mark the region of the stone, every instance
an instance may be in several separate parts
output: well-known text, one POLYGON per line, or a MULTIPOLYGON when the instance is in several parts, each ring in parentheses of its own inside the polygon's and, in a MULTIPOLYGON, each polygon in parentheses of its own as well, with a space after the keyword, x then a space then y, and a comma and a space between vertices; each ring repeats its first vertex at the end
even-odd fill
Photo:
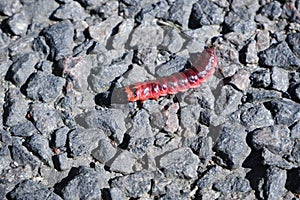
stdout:
POLYGON ((280 17, 282 10, 280 2, 274 1, 275 2, 271 2, 264 5, 261 10, 261 14, 266 16, 269 17, 271 20, 278 19, 276 18, 280 17))
POLYGON ((232 174, 232 175, 227 176, 224 180, 217 181, 213 184, 213 188, 217 191, 224 193, 239 193, 237 192, 245 193, 250 191, 251 189, 249 180, 245 178, 238 176, 232 174))
POLYGON ((71 1, 67 3, 62 5, 54 12, 53 17, 54 17, 61 20, 66 20, 66 19, 78 21, 76 20, 84 20, 87 16, 84 9, 78 2, 74 1, 71 1))
POLYGON ((234 85, 234 86, 240 90, 242 90, 242 91, 247 89, 250 83, 250 81, 249 76, 250 76, 249 72, 243 69, 242 69, 238 71, 237 72, 232 78, 231 77, 230 83, 234 85))
POLYGON ((12 32, 16 35, 25 35, 27 31, 28 27, 30 23, 30 19, 29 17, 23 9, 21 12, 15 14, 8 20, 8 24, 12 32))
POLYGON ((253 72, 250 77, 251 83, 252 81, 252 86, 254 87, 261 88, 259 87, 265 88, 269 86, 270 86, 271 82, 271 74, 269 70, 267 69, 261 69, 263 70, 258 70, 253 72))
POLYGON ((251 151, 246 142, 246 136, 247 134, 245 130, 240 124, 236 123, 231 123, 227 123, 222 125, 222 127, 219 134, 219 137, 216 142, 214 147, 214 151, 215 151, 217 156, 221 159, 225 166, 231 169, 236 169, 242 166, 242 164, 251 151))
POLYGON ((92 156, 97 160, 102 163, 105 163, 111 159, 112 159, 115 154, 116 154, 117 150, 111 143, 109 140, 105 139, 100 139, 96 148, 92 150, 92 156))
POLYGON ((281 68, 275 67, 272 68, 271 79, 272 83, 271 86, 273 89, 278 90, 284 92, 286 92, 289 87, 289 75, 288 71, 285 70, 281 68))
POLYGON ((74 45, 73 39, 74 35, 74 28, 71 22, 67 20, 66 20, 59 22, 48 27, 43 33, 46 39, 46 41, 50 48, 50 55, 51 59, 57 61, 64 58, 69 56, 73 54, 72 53, 74 45))
POLYGON ((54 131, 52 139, 53 138, 52 142, 54 146, 54 147, 58 148, 60 147, 64 147, 66 143, 68 135, 69 129, 65 126, 64 126, 54 131))
POLYGON ((121 173, 125 174, 129 174, 134 172, 133 169, 134 164, 136 163, 136 159, 134 158, 133 154, 126 150, 124 151, 122 151, 118 154, 115 157, 112 161, 111 165, 110 166, 110 170, 121 173))
POLYGON ((300 33, 292 33, 287 36, 287 41, 293 52, 298 58, 299 60, 300 58, 300 33))
POLYGON ((193 179, 196 178, 197 174, 197 170, 199 162, 199 158, 194 154, 193 153, 190 148, 179 148, 181 149, 177 149, 165 154, 161 157, 159 161, 159 165, 162 170, 167 176, 183 178, 184 177, 189 179, 193 179))
POLYGON ((300 63, 299 59, 295 56, 288 46, 289 45, 285 42, 279 42, 279 43, 271 45, 270 47, 259 54, 260 62, 264 65, 274 67, 279 67, 287 69, 291 69, 295 68, 300 67, 300 63))
POLYGON ((63 199, 67 200, 78 199, 101 199, 101 195, 100 180, 101 178, 99 174, 94 170, 90 168, 86 167, 80 167, 75 171, 77 172, 74 177, 71 178, 73 179, 68 180, 66 184, 62 189, 61 191, 63 199))
POLYGON ((31 75, 28 82, 26 90, 26 96, 34 100, 39 100, 44 102, 48 102, 54 100, 58 95, 62 93, 63 86, 65 85, 65 79, 55 76, 51 74, 48 74, 45 72, 38 71, 38 72, 31 75))
POLYGON ((183 70, 185 65, 186 65, 187 61, 185 58, 180 57, 176 56, 169 61, 162 64, 156 68, 156 74, 160 77, 170 76, 171 75, 178 72, 183 70))

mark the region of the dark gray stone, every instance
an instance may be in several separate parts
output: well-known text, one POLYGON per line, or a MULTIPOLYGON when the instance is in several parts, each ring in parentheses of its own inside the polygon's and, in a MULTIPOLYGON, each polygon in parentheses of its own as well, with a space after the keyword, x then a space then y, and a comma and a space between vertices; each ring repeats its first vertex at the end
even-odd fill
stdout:
POLYGON ((216 99, 215 110, 216 114, 221 115, 227 115, 237 110, 239 104, 241 104, 241 99, 243 95, 242 93, 236 90, 231 86, 230 85, 226 85, 221 89, 221 93, 217 100, 216 99))
POLYGON ((8 16, 10 16, 20 11, 22 7, 22 5, 20 1, 18 0, 4 0, 0 2, 0 12, 8 16))
POLYGON ((300 142, 298 141, 296 141, 294 145, 292 150, 292 154, 291 154, 294 160, 298 163, 300 163, 300 142))
POLYGON ((250 77, 250 79, 252 82, 252 86, 254 87, 258 87, 258 88, 262 87, 264 88, 268 87, 271 83, 271 75, 269 70, 267 69, 262 69, 264 70, 259 70, 252 73, 250 77))
MULTIPOLYGON (((122 20, 124 21, 118 26, 118 33, 112 36, 112 39, 111 44, 114 49, 121 49, 125 47, 127 43, 131 32, 134 27, 134 19, 129 18, 129 19, 122 20)), ((151 58, 154 59, 156 58, 151 58)))
POLYGON ((30 74, 34 72, 34 68, 36 64, 37 64, 39 59, 37 55, 37 54, 32 53, 28 53, 19 57, 13 64, 10 69, 8 73, 8 77, 9 76, 11 75, 11 79, 14 84, 18 86, 20 86, 24 84, 27 79, 30 75, 30 74))
POLYGON ((269 110, 266 109, 262 104, 252 106, 251 104, 250 107, 242 111, 240 117, 242 123, 247 129, 248 130, 253 130, 257 128, 265 127, 266 126, 270 126, 274 124, 274 121, 272 115, 269 110))
POLYGON ((64 4, 62 5, 54 12, 53 17, 63 20, 67 19, 76 21, 79 20, 84 20, 84 19, 87 15, 85 12, 84 8, 77 2, 75 1, 71 1, 64 4))
POLYGON ((282 11, 281 4, 279 2, 275 1, 273 2, 271 2, 264 5, 261 10, 261 14, 264 15, 268 17, 272 20, 276 19, 280 16, 282 11))
POLYGON ((10 192, 8 196, 13 199, 18 200, 27 200, 31 199, 40 200, 62 200, 62 198, 56 194, 46 187, 34 181, 30 180, 27 180, 19 184, 10 192))
POLYGON ((281 98, 281 93, 277 91, 271 90, 252 90, 247 93, 247 101, 252 103, 253 102, 264 102, 281 98))
POLYGON ((178 30, 172 29, 170 30, 168 30, 167 33, 165 33, 164 39, 162 45, 165 49, 173 53, 179 52, 182 48, 185 41, 184 40, 180 35, 178 30))
POLYGON ((56 155, 53 157, 55 161, 54 164, 56 169, 63 171, 68 170, 70 170, 73 164, 74 164, 73 160, 68 157, 67 153, 61 153, 57 155, 56 155))
POLYGON ((13 136, 25 137, 30 136, 38 132, 34 125, 30 121, 26 121, 23 123, 21 123, 14 126, 10 128, 10 131, 13 136))
POLYGON ((6 101, 3 106, 4 107, 3 120, 3 124, 7 126, 14 126, 18 124, 22 123, 26 121, 26 116, 28 107, 27 103, 23 98, 23 97, 18 90, 10 89, 6 94, 6 101))
POLYGON ((290 132, 287 126, 281 125, 276 126, 266 127, 254 130, 252 134, 252 138, 251 142, 253 146, 257 149, 260 149, 264 147, 266 148, 273 153, 279 155, 290 154, 293 146, 293 142, 290 138, 290 132))
POLYGON ((136 163, 136 159, 135 159, 133 154, 126 150, 125 151, 121 151, 120 153, 116 155, 112 162, 110 166, 110 170, 115 172, 119 172, 123 174, 129 174, 134 172, 133 169, 134 164, 136 163))
POLYGON ((292 69, 296 67, 300 67, 300 62, 299 60, 293 53, 286 42, 279 42, 279 43, 271 45, 270 47, 259 54, 259 57, 262 64, 267 66, 280 67, 288 69, 292 69))
POLYGON ((88 129, 79 128, 72 130, 68 135, 68 146, 70 150, 70 155, 73 156, 79 156, 85 154, 90 154, 92 150, 96 148, 99 140, 106 137, 102 130, 92 129, 88 129))
POLYGON ((26 141, 25 145, 33 154, 38 156, 41 160, 43 162, 49 166, 53 166, 52 159, 52 155, 53 155, 52 151, 49 146, 49 142, 47 138, 46 137, 39 134, 34 134, 26 141))
POLYGON ((175 57, 169 61, 157 67, 156 73, 159 77, 163 77, 171 75, 180 71, 183 70, 183 69, 187 62, 187 59, 180 57, 177 56, 175 57))
POLYGON ((89 86, 96 92, 101 92, 106 91, 108 86, 110 86, 112 81, 113 81, 118 77, 122 75, 128 70, 131 60, 133 56, 133 53, 127 53, 129 54, 124 54, 124 58, 122 60, 116 61, 109 65, 105 65, 100 67, 96 67, 92 69, 91 70, 89 77, 88 76, 89 86))
POLYGON ((223 9, 219 7, 213 2, 207 0, 203 0, 193 4, 193 5, 189 21, 189 27, 192 28, 199 28, 204 25, 218 25, 222 23, 224 19, 224 14, 223 9))
POLYGON ((101 199, 101 195, 100 180, 101 178, 98 173, 94 170, 90 168, 84 167, 79 167, 77 170, 77 174, 70 180, 67 183, 63 188, 61 192, 62 194, 63 199, 67 200, 82 199, 92 200, 95 199, 101 199))
POLYGON ((12 140, 12 139, 9 133, 9 132, 2 130, 0 130, 0 156, 10 156, 10 151, 8 147, 9 147, 10 144, 11 146, 12 140))
POLYGON ((296 122, 300 117, 300 105, 292 101, 285 99, 281 99, 279 100, 275 100, 270 102, 268 106, 270 107, 271 112, 273 112, 274 119, 276 124, 281 124, 289 126, 296 122))
POLYGON ((51 74, 48 74, 44 72, 38 71, 38 72, 31 75, 26 89, 26 96, 34 100, 39 100, 44 102, 48 102, 54 100, 62 91, 63 87, 65 84, 65 79, 55 76, 51 74))
POLYGON ((242 177, 241 177, 233 174, 228 176, 223 180, 217 181, 213 184, 213 188, 217 191, 224 193, 235 193, 240 192, 244 193, 249 191, 251 190, 250 183, 248 180, 242 177))
POLYGON ((116 187, 120 189, 124 192, 127 197, 137 198, 140 197, 144 197, 148 196, 148 192, 150 192, 151 186, 152 185, 151 181, 154 177, 154 173, 150 171, 141 171, 132 174, 120 177, 118 177, 113 180, 112 179, 111 187, 116 187))
POLYGON ((277 67, 273 67, 272 70, 271 76, 272 84, 272 88, 283 92, 286 92, 289 86, 289 75, 288 71, 285 70, 277 67))
POLYGON ((43 134, 48 135, 48 134, 64 125, 63 124, 61 117, 61 113, 57 110, 50 108, 44 104, 32 104, 29 109, 29 113, 30 119, 38 130, 43 134))
POLYGON ((287 40, 287 41, 293 52, 298 58, 299 60, 300 58, 300 33, 292 33, 288 35, 287 40))
POLYGON ((300 139, 300 121, 298 121, 292 126, 290 134, 292 140, 293 139, 300 139))
POLYGON ((212 187, 212 186, 217 180, 225 178, 226 174, 227 175, 224 169, 217 165, 214 165, 205 172, 202 174, 201 179, 200 177, 197 183, 197 187, 198 186, 200 190, 204 190, 203 189, 212 187))
POLYGON ((111 188, 109 189, 109 193, 111 200, 113 200, 126 199, 126 195, 124 194, 122 190, 116 187, 111 188))
POLYGON ((157 59, 157 48, 155 47, 148 47, 140 46, 135 52, 133 59, 133 62, 138 63, 136 64, 144 66, 153 74, 157 73, 155 71, 156 68, 155 63, 155 62, 157 59))
POLYGON ((58 148, 60 147, 64 147, 66 144, 67 139, 69 130, 67 127, 64 126, 56 130, 55 131, 53 134, 53 140, 52 142, 54 146, 58 148))
POLYGON ((212 147, 213 149, 213 145, 212 138, 210 137, 199 137, 190 139, 187 141, 188 145, 197 156, 198 154, 199 159, 203 166, 206 166, 211 158, 213 154, 212 147))
MULTIPOLYGON (((277 167, 283 169, 289 170, 298 166, 296 165, 291 162, 290 161, 294 158, 289 158, 289 161, 287 161, 286 157, 285 159, 286 155, 279 155, 273 153, 266 148, 263 148, 262 151, 261 155, 263 159, 263 161, 262 163, 267 166, 272 166, 277 167)), ((288 155, 286 156, 290 157, 290 155, 288 155)))
POLYGON ((50 53, 51 59, 58 61, 57 60, 70 56, 71 54, 72 56, 72 51, 74 46, 73 42, 74 30, 73 26, 71 22, 67 20, 65 20, 52 25, 44 31, 44 35, 48 44, 50 48, 50 53))
POLYGON ((111 143, 109 140, 105 139, 100 139, 98 143, 98 145, 92 152, 92 156, 97 160, 102 163, 104 163, 110 160, 116 154, 117 150, 111 143))
POLYGON ((40 163, 40 162, 37 157, 33 156, 32 153, 30 153, 26 147, 22 145, 22 140, 21 140, 17 138, 13 138, 13 144, 11 150, 12 159, 20 165, 22 165, 29 164, 33 169, 37 167, 40 163))
POLYGON ((169 16, 169 20, 175 23, 179 24, 184 27, 188 27, 190 13, 194 2, 192 1, 174 1, 170 7, 168 11, 169 16))
POLYGON ((129 141, 128 148, 128 150, 132 153, 137 155, 138 156, 142 156, 148 153, 151 148, 153 148, 154 138, 152 137, 131 137, 129 141))
POLYGON ((287 177, 287 173, 286 170, 284 170, 274 167, 270 167, 267 171, 267 173, 265 177, 263 186, 259 189, 262 195, 261 198, 274 199, 279 199, 283 196, 284 192, 285 185, 287 177))
POLYGON ((127 130, 125 124, 125 115, 121 110, 113 109, 106 109, 104 110, 90 111, 83 114, 78 115, 75 119, 78 124, 86 128, 96 128, 102 130, 109 136, 113 137, 116 141, 121 143, 123 140, 124 134, 127 130))
POLYGON ((189 179, 193 179, 197 177, 197 170, 199 162, 199 158, 192 152, 190 148, 180 148, 165 154, 160 158, 159 162, 159 166, 162 170, 166 176, 179 177, 183 178, 184 177, 189 179))
POLYGON ((27 31, 28 27, 30 23, 30 18, 23 9, 21 12, 15 14, 11 17, 9 18, 8 23, 9 27, 14 34, 17 35, 25 35, 27 31))
POLYGON ((222 126, 219 136, 214 147, 214 152, 215 150, 216 154, 228 168, 232 169, 236 169, 242 166, 242 164, 251 151, 246 142, 246 138, 247 134, 245 130, 240 124, 234 123, 228 123, 223 125, 222 126))

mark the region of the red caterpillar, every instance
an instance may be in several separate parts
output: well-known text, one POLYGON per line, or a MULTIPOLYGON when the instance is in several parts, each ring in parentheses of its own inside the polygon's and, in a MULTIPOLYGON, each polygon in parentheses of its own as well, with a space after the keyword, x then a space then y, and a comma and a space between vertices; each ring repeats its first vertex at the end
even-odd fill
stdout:
POLYGON ((215 49, 212 47, 204 50, 199 56, 194 64, 194 66, 182 72, 179 72, 169 76, 150 81, 143 82, 139 82, 132 85, 127 86, 124 88, 116 88, 113 92, 111 97, 112 101, 120 102, 124 102, 124 100, 133 102, 136 101, 144 101, 148 99, 153 99, 157 100, 161 96, 165 96, 169 94, 174 94, 185 91, 191 88, 196 88, 202 83, 206 81, 214 72, 217 65, 217 59, 215 49))

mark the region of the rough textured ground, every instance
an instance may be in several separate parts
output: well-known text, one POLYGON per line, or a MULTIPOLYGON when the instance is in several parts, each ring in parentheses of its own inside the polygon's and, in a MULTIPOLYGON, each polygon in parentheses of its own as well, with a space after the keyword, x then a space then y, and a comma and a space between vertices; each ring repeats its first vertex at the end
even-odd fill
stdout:
POLYGON ((1 25, 0 30, 0 72, 1 80, 0 101, 2 112, 0 123, 0 199, 35 199, 39 200, 80 199, 236 199, 299 199, 300 187, 300 0, 279 1, 263 0, 118 0, 0 0, 1 25), (186 92, 143 102, 110 104, 109 94, 116 88, 140 81, 149 80, 183 70, 191 64, 188 60, 211 44, 217 48, 218 70, 209 80, 198 88, 186 92))

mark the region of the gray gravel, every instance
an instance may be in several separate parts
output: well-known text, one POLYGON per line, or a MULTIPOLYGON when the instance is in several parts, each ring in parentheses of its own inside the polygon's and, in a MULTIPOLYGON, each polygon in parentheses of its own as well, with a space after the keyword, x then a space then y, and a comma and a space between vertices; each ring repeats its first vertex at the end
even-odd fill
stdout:
POLYGON ((0 120, 0 199, 14 200, 35 199, 39 200, 82 199, 238 199, 299 199, 300 187, 300 9, 300 0, 279 1, 255 0, 240 1, 234 0, 175 0, 104 0, 100 1, 84 0, 0 0, 1 25, 0 30, 0 104, 2 116, 0 120), (180 93, 142 102, 129 102, 125 99, 112 99, 112 91, 126 85, 167 76, 192 66, 199 52, 212 44, 216 49, 218 60, 218 68, 213 76, 199 87, 180 93))

